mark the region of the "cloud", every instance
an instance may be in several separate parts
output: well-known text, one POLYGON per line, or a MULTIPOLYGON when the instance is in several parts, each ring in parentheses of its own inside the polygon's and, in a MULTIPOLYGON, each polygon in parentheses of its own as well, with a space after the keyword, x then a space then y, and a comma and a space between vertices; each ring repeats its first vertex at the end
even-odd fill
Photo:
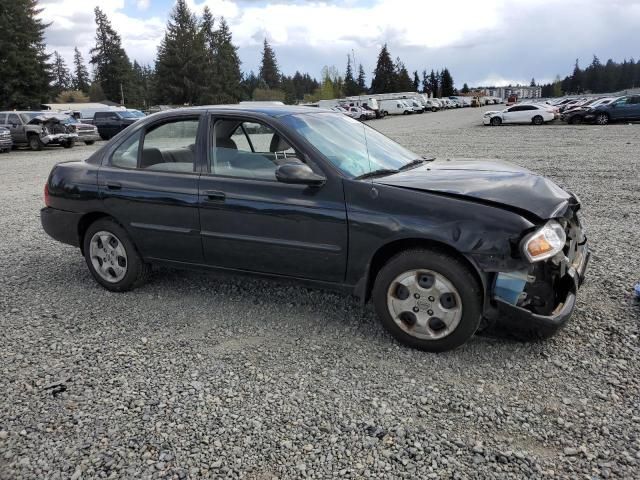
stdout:
MULTIPOLYGON (((400 56, 409 70, 449 67, 458 85, 466 82, 472 85, 490 82, 528 82, 533 75, 539 80, 567 74, 577 56, 585 66, 595 52, 604 60, 611 57, 619 60, 639 53, 633 49, 640 43, 640 0, 536 0, 485 0, 480 7, 476 0, 460 0, 454 4, 419 0, 313 0, 309 1, 261 0, 187 0, 190 7, 200 15, 207 5, 216 17, 225 16, 230 25, 245 70, 258 70, 263 38, 268 38, 276 52, 279 64, 285 73, 302 70, 318 76, 323 65, 328 64, 344 69, 347 53, 353 52, 368 74, 373 70, 380 47, 387 42, 393 57, 400 56)), ((174 0, 155 0, 147 11, 126 9, 125 0, 43 0, 43 19, 53 22, 46 35, 50 50, 58 49, 68 60, 75 44, 85 53, 92 46, 94 37, 93 8, 98 4, 105 11, 121 35, 129 56, 144 63, 152 63, 174 0)), ((139 0, 134 5, 149 7, 147 0, 139 0)))
POLYGON ((137 0, 136 3, 136 5, 137 9, 143 11, 148 9, 150 5, 150 0, 137 0))

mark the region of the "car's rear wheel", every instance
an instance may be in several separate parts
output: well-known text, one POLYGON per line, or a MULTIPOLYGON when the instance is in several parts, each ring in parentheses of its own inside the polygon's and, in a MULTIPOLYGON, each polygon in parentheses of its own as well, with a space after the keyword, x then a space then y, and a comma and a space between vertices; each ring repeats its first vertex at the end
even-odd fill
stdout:
POLYGON ((143 261, 126 231, 111 218, 102 218, 91 224, 85 233, 83 241, 83 247, 86 263, 94 279, 108 290, 116 292, 128 291, 144 283, 148 278, 150 271, 150 266, 143 261))
POLYGON ((607 125, 609 122, 609 116, 605 113, 601 113, 596 116, 596 123, 599 125, 607 125))
POLYGON ((31 150, 34 151, 41 151, 44 145, 38 136, 39 135, 33 134, 29 136, 28 140, 28 144, 31 150))
POLYGON ((482 289, 474 275, 463 262, 451 255, 442 252, 418 249, 405 251, 395 256, 384 265, 376 277, 373 293, 373 300, 376 311, 384 327, 397 339, 406 345, 426 351, 439 352, 453 349, 463 344, 473 336, 480 323, 482 311, 481 307, 482 289))
POLYGON ((578 125, 582 123, 582 118, 580 115, 576 115, 571 118, 569 123, 576 125, 578 125))
POLYGON ((71 148, 75 145, 75 141, 73 140, 70 140, 66 141, 62 144, 63 148, 71 148))
POLYGON ((502 121, 500 117, 492 117, 490 121, 490 125, 495 126, 500 126, 502 123, 502 121))
POLYGON ((89 146, 94 144, 96 142, 92 140, 93 141, 87 141, 83 142, 85 143, 85 145, 89 146))
POLYGON ((532 123, 535 125, 542 125, 544 122, 543 116, 537 115, 532 118, 532 123))

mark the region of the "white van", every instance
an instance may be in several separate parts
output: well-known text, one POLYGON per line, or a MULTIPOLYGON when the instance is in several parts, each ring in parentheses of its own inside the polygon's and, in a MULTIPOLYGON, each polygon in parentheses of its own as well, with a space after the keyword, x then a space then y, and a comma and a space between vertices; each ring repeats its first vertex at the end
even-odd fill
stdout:
POLYGON ((406 104, 404 100, 400 99, 386 99, 384 100, 379 100, 380 112, 384 115, 404 115, 408 114, 413 113, 413 108, 406 104))

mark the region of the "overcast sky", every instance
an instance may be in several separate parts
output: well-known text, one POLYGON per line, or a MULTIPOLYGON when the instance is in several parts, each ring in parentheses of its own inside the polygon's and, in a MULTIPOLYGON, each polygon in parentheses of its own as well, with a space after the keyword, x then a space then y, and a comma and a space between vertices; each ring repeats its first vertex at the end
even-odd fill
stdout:
MULTIPOLYGON (((458 87, 464 82, 474 85, 528 83, 533 75, 538 81, 549 81, 557 74, 564 76, 570 73, 575 58, 580 58, 582 67, 587 65, 595 52, 603 62, 607 59, 640 58, 640 0, 485 0, 481 1, 381 0, 287 1, 267 0, 187 0, 198 15, 207 4, 215 16, 225 16, 231 26, 234 42, 238 46, 243 71, 258 70, 263 39, 267 38, 274 47, 282 73, 292 74, 296 69, 319 77, 322 65, 334 65, 344 72, 347 54, 354 53, 357 63, 363 63, 369 81, 381 45, 387 43, 393 57, 400 56, 410 71, 448 66, 458 87)), ((124 46, 131 60, 152 64, 170 12, 175 0, 40 0, 44 20, 51 23, 46 38, 49 51, 58 50, 70 64, 74 46, 78 46, 87 61, 94 41, 95 29, 93 10, 97 4, 106 12, 123 39, 124 46)))

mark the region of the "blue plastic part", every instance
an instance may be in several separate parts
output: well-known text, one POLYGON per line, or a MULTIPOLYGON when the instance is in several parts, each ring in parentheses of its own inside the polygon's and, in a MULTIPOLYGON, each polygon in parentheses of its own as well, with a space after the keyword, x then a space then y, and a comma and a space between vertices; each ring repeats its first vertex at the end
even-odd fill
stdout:
POLYGON ((494 296, 495 296, 515 306, 527 282, 527 270, 522 271, 506 272, 499 273, 496 278, 494 290, 494 296))

